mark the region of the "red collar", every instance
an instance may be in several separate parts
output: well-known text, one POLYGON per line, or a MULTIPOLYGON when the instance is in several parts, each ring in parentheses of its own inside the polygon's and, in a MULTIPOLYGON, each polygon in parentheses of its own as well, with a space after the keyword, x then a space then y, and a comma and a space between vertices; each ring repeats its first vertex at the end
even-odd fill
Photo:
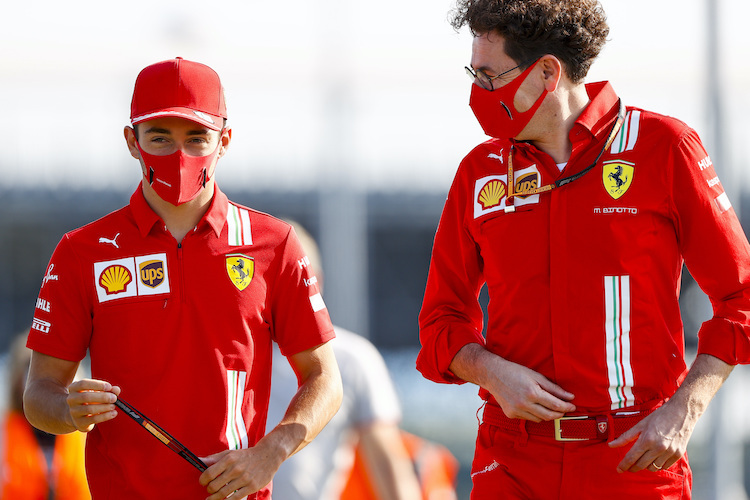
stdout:
POLYGON ((574 144, 584 138, 579 133, 582 129, 588 131, 588 138, 597 137, 609 131, 613 119, 617 116, 618 108, 618 97, 614 91, 610 83, 605 81, 588 84, 585 87, 590 101, 577 120, 571 130, 569 137, 574 144))
MULTIPOLYGON (((150 232, 155 224, 162 221, 148 204, 143 193, 141 184, 131 196, 130 202, 130 206, 141 235, 145 238, 150 232)), ((219 188, 216 183, 214 189, 215 189, 211 204, 199 223, 197 227, 207 224, 211 227, 218 239, 225 224, 228 210, 228 200, 226 196, 219 188)))

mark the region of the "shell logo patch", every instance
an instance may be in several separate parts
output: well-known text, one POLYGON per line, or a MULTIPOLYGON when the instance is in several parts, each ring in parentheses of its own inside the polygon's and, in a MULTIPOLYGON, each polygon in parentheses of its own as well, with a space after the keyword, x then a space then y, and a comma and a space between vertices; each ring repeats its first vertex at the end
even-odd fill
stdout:
POLYGON ((232 254, 226 256, 226 268, 230 280, 238 290, 243 291, 250 283, 254 274, 254 259, 241 254, 232 254))
POLYGON ((128 284, 132 282, 132 274, 127 268, 118 264, 107 267, 101 274, 99 278, 99 285, 105 290, 108 295, 121 293, 126 291, 128 284))
POLYGON ((481 189, 477 200, 481 205, 484 210, 497 206, 506 194, 506 187, 505 183, 497 179, 495 179, 487 182, 481 189))
POLYGON ((142 284, 151 288, 155 288, 163 283, 165 275, 163 261, 159 260, 148 260, 150 261, 145 261, 139 264, 139 271, 140 281, 142 284))
POLYGON ((170 292, 166 253, 142 256, 130 257, 108 261, 94 263, 94 283, 98 299, 100 303, 112 300, 132 297, 165 294, 170 292))
POLYGON ((615 200, 624 195, 631 185, 634 174, 634 164, 620 160, 615 160, 604 163, 602 177, 605 189, 610 196, 615 200))

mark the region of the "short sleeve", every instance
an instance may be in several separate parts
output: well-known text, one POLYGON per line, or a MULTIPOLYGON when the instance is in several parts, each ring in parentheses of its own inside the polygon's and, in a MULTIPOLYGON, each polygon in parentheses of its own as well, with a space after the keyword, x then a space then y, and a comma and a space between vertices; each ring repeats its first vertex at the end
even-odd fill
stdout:
POLYGON ((70 237, 66 234, 58 244, 47 267, 37 300, 27 345, 31 349, 50 356, 71 361, 80 361, 85 357, 91 337, 92 329, 92 305, 84 284, 84 270, 74 251, 70 237))
POLYGON ((328 311, 322 297, 318 281, 311 268, 310 262, 293 229, 289 226, 289 231, 280 247, 269 299, 272 313, 272 330, 274 338, 284 356, 289 356, 317 346, 335 337, 328 311))

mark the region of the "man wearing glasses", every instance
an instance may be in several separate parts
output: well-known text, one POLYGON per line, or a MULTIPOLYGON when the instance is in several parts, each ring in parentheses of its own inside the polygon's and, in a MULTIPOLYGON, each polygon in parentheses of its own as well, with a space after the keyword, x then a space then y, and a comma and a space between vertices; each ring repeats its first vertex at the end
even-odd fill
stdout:
POLYGON ((416 365, 426 378, 442 383, 476 383, 484 400, 472 472, 472 499, 689 498, 692 478, 685 451, 696 422, 735 364, 750 362, 750 248, 731 204, 695 131, 677 120, 623 104, 607 82, 583 84, 589 67, 602 48, 609 31, 601 5, 595 0, 459 0, 452 22, 457 29, 467 24, 474 35, 470 73, 473 83, 469 104, 490 140, 476 147, 461 163, 448 196, 436 235, 420 321, 421 350, 416 365), (678 301, 683 262, 712 301, 715 315, 700 328, 697 359, 688 370, 684 358, 684 338, 678 301), (489 293, 488 322, 483 336, 483 312, 476 298, 485 283, 489 293))

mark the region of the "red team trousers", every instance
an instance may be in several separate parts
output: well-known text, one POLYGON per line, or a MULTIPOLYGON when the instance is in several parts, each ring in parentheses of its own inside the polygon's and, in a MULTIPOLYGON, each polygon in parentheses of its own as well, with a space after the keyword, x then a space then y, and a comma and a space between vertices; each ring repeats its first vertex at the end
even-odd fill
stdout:
POLYGON ((473 484, 471 500, 496 500, 500 499, 525 500, 578 500, 593 499, 622 500, 691 499, 692 474, 686 455, 667 469, 654 472, 648 471, 617 473, 617 466, 630 448, 630 444, 619 448, 610 448, 605 440, 596 440, 569 442, 558 442, 553 437, 537 436, 522 432, 508 431, 485 421, 480 424, 471 475, 473 484))

